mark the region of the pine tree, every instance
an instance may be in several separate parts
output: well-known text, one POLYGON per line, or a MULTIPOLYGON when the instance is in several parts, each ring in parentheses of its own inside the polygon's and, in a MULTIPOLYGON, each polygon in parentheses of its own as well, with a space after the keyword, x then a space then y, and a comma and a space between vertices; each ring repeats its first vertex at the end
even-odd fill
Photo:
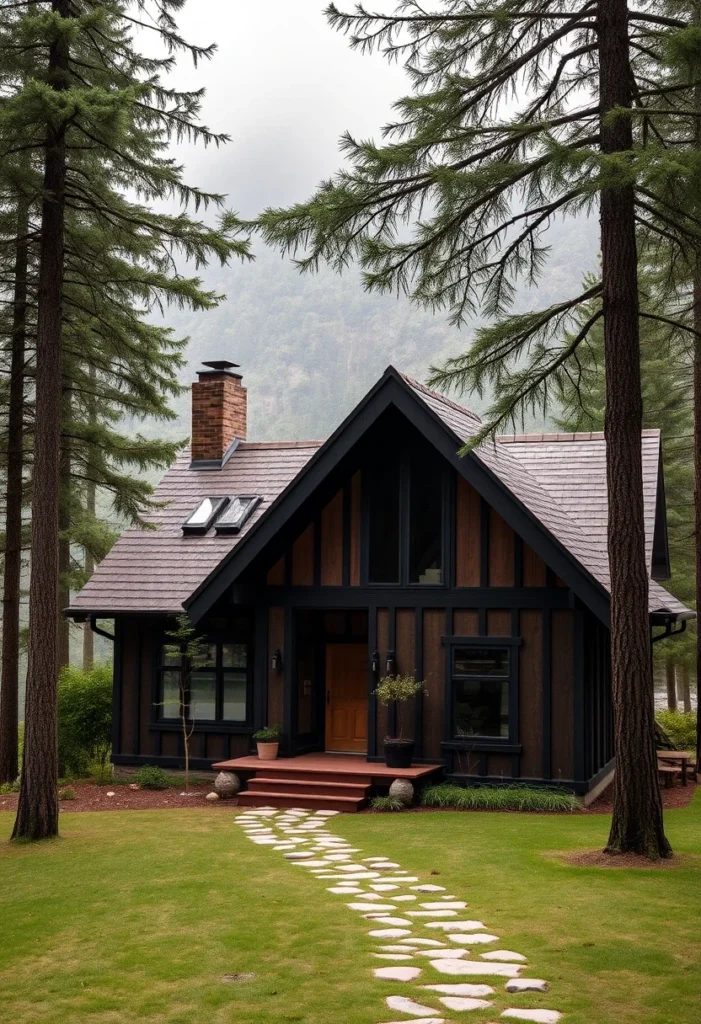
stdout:
POLYGON ((359 5, 353 15, 326 8, 332 26, 351 34, 351 45, 366 52, 382 46, 389 59, 404 59, 414 92, 396 104, 397 122, 387 126, 383 145, 343 137, 343 149, 351 165, 323 184, 309 202, 284 210, 267 210, 258 221, 265 240, 299 256, 299 267, 313 271, 323 260, 340 270, 357 259, 369 289, 404 291, 432 309, 449 308, 454 325, 479 312, 497 323, 478 332, 470 351, 434 372, 433 384, 470 390, 493 384, 497 397, 484 432, 491 435, 530 402, 544 400, 552 373, 573 357, 593 325, 602 319, 605 341, 613 682, 617 763, 613 822, 608 849, 660 857, 671 853, 663 828, 655 752, 640 437, 642 410, 639 358, 636 218, 645 217, 651 231, 665 231, 657 199, 663 194, 671 163, 656 134, 654 106, 664 106, 664 91, 655 74, 667 34, 686 29, 685 18, 670 15, 663 3, 631 4, 617 0, 444 0, 428 12, 414 0, 401 0, 394 15, 373 15, 359 5), (549 258, 543 235, 553 217, 588 214, 599 206, 601 223, 602 277, 579 294, 536 313, 509 316, 518 279, 536 284, 549 258), (598 296, 603 303, 564 349, 550 344, 572 325, 583 305, 598 296))
MULTIPOLYGON (((79 463, 81 434, 95 448, 107 437, 113 442, 112 462, 104 458, 100 471, 105 487, 112 485, 118 502, 136 512, 147 489, 118 470, 143 457, 147 442, 131 445, 108 427, 119 409, 126 379, 143 402, 145 391, 157 392, 153 371, 146 382, 134 382, 149 336, 144 317, 154 303, 174 301, 204 309, 217 298, 202 290, 196 278, 179 278, 177 257, 202 265, 215 258, 225 262, 234 254, 246 256, 247 244, 233 237, 234 218, 225 215, 215 228, 190 218, 184 210, 188 204, 221 206, 223 198, 186 186, 179 166, 162 154, 172 138, 214 143, 225 141, 198 123, 200 92, 183 93, 164 87, 159 76, 170 69, 178 52, 189 53, 196 62, 214 52, 188 44, 179 36, 174 17, 183 0, 104 2, 93 0, 54 0, 50 3, 17 3, 2 14, 9 52, 17 63, 30 52, 39 71, 31 78, 22 77, 0 108, 0 138, 7 156, 22 138, 29 149, 43 153, 44 170, 37 303, 29 656, 27 687, 25 758, 14 837, 37 838, 56 834, 56 703, 61 426, 71 452, 63 466, 79 463), (111 391, 116 399, 102 422, 87 428, 75 420, 75 380, 86 352, 80 347, 72 354, 68 346, 88 342, 103 395, 111 391), (133 28, 155 31, 168 50, 164 58, 144 57, 136 48, 131 33, 133 28), (151 202, 169 198, 179 201, 184 211, 174 217, 152 211, 151 202), (72 396, 61 418, 61 397, 64 390, 72 396), (87 261, 109 245, 92 270, 87 261), (92 249, 75 248, 85 237, 92 241, 92 249), (69 375, 61 375, 64 354, 69 375)), ((63 488, 69 505, 71 488, 63 488)))

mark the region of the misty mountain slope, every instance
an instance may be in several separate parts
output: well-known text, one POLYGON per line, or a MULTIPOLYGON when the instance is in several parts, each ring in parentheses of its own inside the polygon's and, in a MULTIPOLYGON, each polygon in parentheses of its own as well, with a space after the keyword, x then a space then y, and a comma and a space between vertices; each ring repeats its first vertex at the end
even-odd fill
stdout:
MULTIPOLYGON (((366 293, 354 268, 341 276, 324 267, 317 275, 300 274, 290 262, 255 242, 255 263, 224 268, 208 267, 204 274, 207 284, 229 297, 217 310, 193 315, 170 310, 166 318, 179 335, 189 335, 188 366, 182 383, 191 382, 198 367, 205 359, 228 358, 240 364, 249 393, 249 438, 253 440, 324 438, 331 432, 390 364, 423 381, 430 366, 466 349, 474 324, 458 330, 447 325, 447 315, 430 313, 411 303, 407 298, 366 293)), ((539 287, 519 292, 518 310, 543 307, 578 292, 584 273, 596 268, 598 238, 595 220, 553 225, 548 237, 553 250, 539 287)), ((166 428, 169 436, 186 436, 189 432, 189 396, 184 395, 177 404, 179 420, 166 428)), ((461 399, 478 413, 487 403, 464 395, 461 399)))

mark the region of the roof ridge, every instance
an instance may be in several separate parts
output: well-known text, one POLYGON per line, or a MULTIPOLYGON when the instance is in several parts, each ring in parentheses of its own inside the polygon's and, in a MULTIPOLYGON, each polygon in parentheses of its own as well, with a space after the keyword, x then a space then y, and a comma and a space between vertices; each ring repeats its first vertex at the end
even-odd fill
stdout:
POLYGON ((444 395, 429 388, 423 383, 418 381, 406 374, 400 373, 403 379, 411 386, 419 390, 441 402, 448 407, 467 415, 471 417, 478 423, 482 423, 481 418, 470 409, 455 402, 444 395))

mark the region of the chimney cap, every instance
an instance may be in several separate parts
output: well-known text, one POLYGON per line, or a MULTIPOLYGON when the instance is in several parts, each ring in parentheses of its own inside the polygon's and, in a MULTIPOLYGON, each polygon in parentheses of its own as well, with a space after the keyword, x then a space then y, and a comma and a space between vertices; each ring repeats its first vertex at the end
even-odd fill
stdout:
POLYGON ((241 379, 241 375, 233 372, 234 369, 239 367, 239 364, 228 360, 211 360, 207 361, 203 361, 203 366, 209 369, 198 371, 198 377, 200 378, 212 375, 225 374, 241 379))

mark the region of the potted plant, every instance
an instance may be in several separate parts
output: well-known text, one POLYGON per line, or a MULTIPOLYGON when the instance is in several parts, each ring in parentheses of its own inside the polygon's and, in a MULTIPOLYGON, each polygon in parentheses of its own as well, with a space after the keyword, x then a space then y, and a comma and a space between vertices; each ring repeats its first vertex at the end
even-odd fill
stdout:
POLYGON ((278 754, 279 742, 282 730, 279 724, 265 727, 253 734, 253 740, 256 741, 258 758, 261 760, 272 760, 277 758, 278 754))
POLYGON ((403 737, 403 711, 405 703, 424 689, 423 682, 417 682, 413 675, 387 675, 380 680, 374 694, 383 706, 395 705, 396 709, 396 737, 386 736, 384 740, 384 752, 386 766, 393 768, 406 768, 411 766, 414 749, 414 739, 408 739, 403 737))

